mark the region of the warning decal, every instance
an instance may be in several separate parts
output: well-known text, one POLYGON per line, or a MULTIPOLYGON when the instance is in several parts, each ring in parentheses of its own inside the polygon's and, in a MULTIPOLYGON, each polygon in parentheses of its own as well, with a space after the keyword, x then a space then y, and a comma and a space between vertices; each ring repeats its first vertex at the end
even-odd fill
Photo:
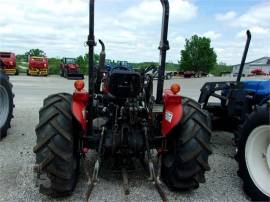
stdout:
POLYGON ((166 111, 165 114, 165 120, 166 120, 171 123, 173 117, 173 113, 168 111, 166 111))

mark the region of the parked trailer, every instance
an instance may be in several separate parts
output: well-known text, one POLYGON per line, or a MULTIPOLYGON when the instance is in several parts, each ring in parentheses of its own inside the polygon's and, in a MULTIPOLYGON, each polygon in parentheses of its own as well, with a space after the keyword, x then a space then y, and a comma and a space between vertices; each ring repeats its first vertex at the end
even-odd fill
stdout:
POLYGON ((28 62, 29 62, 27 73, 27 75, 34 76, 47 76, 48 74, 48 58, 44 56, 36 57, 38 56, 29 56, 28 62))
POLYGON ((8 75, 16 75, 18 74, 18 70, 16 68, 16 57, 15 53, 9 52, 0 52, 0 59, 2 60, 3 66, 2 68, 4 72, 8 75))

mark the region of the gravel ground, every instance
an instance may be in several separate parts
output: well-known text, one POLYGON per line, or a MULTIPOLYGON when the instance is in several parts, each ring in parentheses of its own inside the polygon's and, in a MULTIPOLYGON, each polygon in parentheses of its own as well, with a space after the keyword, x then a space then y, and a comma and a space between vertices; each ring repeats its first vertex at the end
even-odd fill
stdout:
MULTIPOLYGON (((81 174, 76 189, 71 197, 55 200, 39 194, 38 189, 35 185, 33 166, 35 161, 35 157, 32 150, 36 140, 35 133, 35 127, 38 121, 38 112, 44 98, 50 94, 60 92, 73 92, 73 82, 59 77, 49 77, 45 78, 20 76, 10 77, 14 87, 16 107, 14 113, 15 118, 12 121, 12 127, 9 131, 7 137, 0 142, 0 201, 6 202, 9 201, 82 201, 86 188, 86 178, 81 174)), ((206 173, 206 183, 201 185, 199 189, 189 192, 178 193, 172 192, 165 188, 169 201, 245 201, 247 200, 241 188, 242 182, 237 176, 237 164, 233 158, 235 150, 232 144, 232 134, 221 132, 215 132, 212 139, 213 155, 209 158, 211 171, 206 173)), ((131 194, 125 199, 122 187, 122 177, 113 175, 105 169, 101 169, 100 180, 91 197, 91 201, 161 201, 159 196, 153 185, 147 179, 147 173, 140 166, 136 172, 129 175, 129 179, 131 194)), ((203 78, 201 79, 174 79, 165 83, 165 87, 169 87, 171 83, 178 81, 182 87, 182 94, 198 100, 200 87, 207 81, 230 80, 233 78, 203 78)), ((88 159, 91 163, 91 154, 88 159)))

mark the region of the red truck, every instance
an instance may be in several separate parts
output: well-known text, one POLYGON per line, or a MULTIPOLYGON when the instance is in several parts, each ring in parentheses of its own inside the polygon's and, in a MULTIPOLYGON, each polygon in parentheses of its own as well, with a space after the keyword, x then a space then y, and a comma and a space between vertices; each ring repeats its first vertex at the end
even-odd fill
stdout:
POLYGON ((28 75, 33 76, 47 76, 48 74, 48 58, 47 58, 44 56, 39 57, 35 56, 29 56, 29 64, 27 72, 28 75))
POLYGON ((4 72, 8 75, 14 75, 18 74, 18 72, 16 68, 16 57, 15 53, 9 52, 0 52, 0 59, 2 60, 3 64, 3 68, 4 72))

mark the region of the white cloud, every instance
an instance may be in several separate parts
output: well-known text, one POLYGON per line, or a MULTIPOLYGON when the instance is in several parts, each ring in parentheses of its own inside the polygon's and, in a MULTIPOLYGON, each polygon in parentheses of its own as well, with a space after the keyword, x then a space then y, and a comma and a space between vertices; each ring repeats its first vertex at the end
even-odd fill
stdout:
POLYGON ((226 21, 234 19, 236 16, 237 15, 235 11, 229 11, 229 12, 222 14, 216 14, 216 19, 220 21, 226 21))
MULTIPOLYGON (((160 16, 162 9, 160 5, 160 1, 154 0, 140 0, 140 3, 129 8, 122 13, 121 16, 122 19, 127 19, 130 21, 134 20, 139 24, 149 24, 157 22, 161 21, 160 20, 160 16)), ((171 0, 170 3, 170 18, 174 21, 181 22, 186 21, 191 19, 197 15, 197 9, 198 9, 195 5, 188 1, 184 0, 171 0)))
POLYGON ((225 41, 221 44, 216 44, 215 48, 218 54, 220 60, 224 61, 230 64, 239 63, 241 59, 245 44, 246 34, 246 30, 250 30, 252 34, 252 39, 251 44, 248 55, 247 61, 250 61, 259 58, 263 56, 270 56, 270 13, 269 15, 270 7, 270 1, 267 0, 260 3, 252 6, 248 9, 240 13, 237 14, 231 11, 221 14, 216 15, 216 19, 224 22, 222 26, 226 29, 230 30, 231 35, 235 34, 235 37, 225 43, 225 41))
POLYGON ((184 44, 185 40, 185 38, 181 36, 179 36, 175 38, 174 42, 178 44, 184 44))
POLYGON ((216 50, 217 54, 222 55, 225 51, 225 49, 223 48, 215 48, 215 52, 216 50))
POLYGON ((211 39, 215 39, 213 40, 220 38, 221 36, 221 34, 214 31, 209 31, 207 32, 206 32, 202 35, 204 36, 211 39))
POLYGON ((270 26, 270 13, 269 15, 270 7, 270 1, 266 1, 264 2, 259 4, 251 7, 251 8, 241 15, 237 16, 235 12, 234 11, 230 11, 226 13, 222 14, 217 14, 216 17, 217 20, 224 21, 230 25, 234 27, 239 27, 247 29, 253 27, 269 28, 270 26))
MULTIPOLYGON (((251 31, 252 35, 253 35, 257 38, 266 36, 270 34, 270 30, 259 26, 253 26, 255 27, 251 27, 249 30, 251 31)), ((237 33, 237 37, 238 37, 242 38, 246 36, 246 30, 243 30, 237 33)))
POLYGON ((265 1, 265 2, 253 7, 250 9, 245 13, 232 21, 232 25, 237 26, 244 28, 255 26, 268 27, 270 27, 270 16, 269 12, 270 10, 270 1, 265 1))
MULTIPOLYGON (((23 53, 32 48, 40 48, 44 50, 49 57, 56 56, 61 56, 75 57, 86 52, 88 48, 83 46, 88 34, 88 0, 29 0, 25 1, 17 0, 1 0, 0 13, 0 50, 11 51, 18 53, 23 53)), ((231 64, 240 62, 245 40, 242 38, 232 36, 246 34, 241 30, 251 29, 253 35, 252 46, 250 50, 252 59, 266 55, 270 55, 270 20, 269 18, 270 2, 265 0, 265 2, 254 6, 242 13, 235 9, 215 16, 218 21, 213 22, 211 13, 203 21, 199 18, 201 13, 195 1, 190 0, 170 0, 170 16, 169 39, 171 48, 168 54, 168 61, 178 62, 180 51, 184 46, 185 38, 190 38, 192 34, 200 34, 214 39, 212 44, 219 56, 219 59, 231 64), (220 34, 225 30, 225 34, 220 34), (196 23, 200 25, 196 27, 196 23)), ((96 0, 96 25, 95 34, 97 39, 99 38, 103 39, 106 45, 107 53, 108 58, 133 61, 158 61, 159 54, 157 48, 159 44, 160 37, 161 7, 159 0, 96 0)), ((96 53, 100 50, 100 46, 96 46, 96 53)))
MULTIPOLYGON (((14 0, 2 0, 0 8, 0 35, 1 41, 0 46, 0 50, 13 51, 19 54, 23 53, 32 48, 40 48, 44 50, 49 57, 56 56, 66 56, 75 57, 86 52, 87 48, 83 46, 87 38, 88 30, 88 0, 30 0, 26 1, 14 0)), ((153 60, 157 61, 159 56, 157 48, 160 40, 161 5, 159 0, 137 0, 133 2, 122 0, 98 0, 96 3, 96 38, 100 38, 104 40, 106 44, 108 57, 113 57, 117 59, 125 59, 133 61, 153 60), (122 7, 116 6, 117 3, 125 6, 122 7)), ((197 8, 192 2, 184 0, 170 0, 170 6, 171 10, 170 23, 180 23, 194 18, 197 14, 197 8)), ((184 39, 178 36, 170 40, 182 46, 184 39)), ((175 50, 176 45, 172 45, 172 49, 179 53, 179 48, 175 50)), ((96 50, 99 51, 99 45, 96 50)))

